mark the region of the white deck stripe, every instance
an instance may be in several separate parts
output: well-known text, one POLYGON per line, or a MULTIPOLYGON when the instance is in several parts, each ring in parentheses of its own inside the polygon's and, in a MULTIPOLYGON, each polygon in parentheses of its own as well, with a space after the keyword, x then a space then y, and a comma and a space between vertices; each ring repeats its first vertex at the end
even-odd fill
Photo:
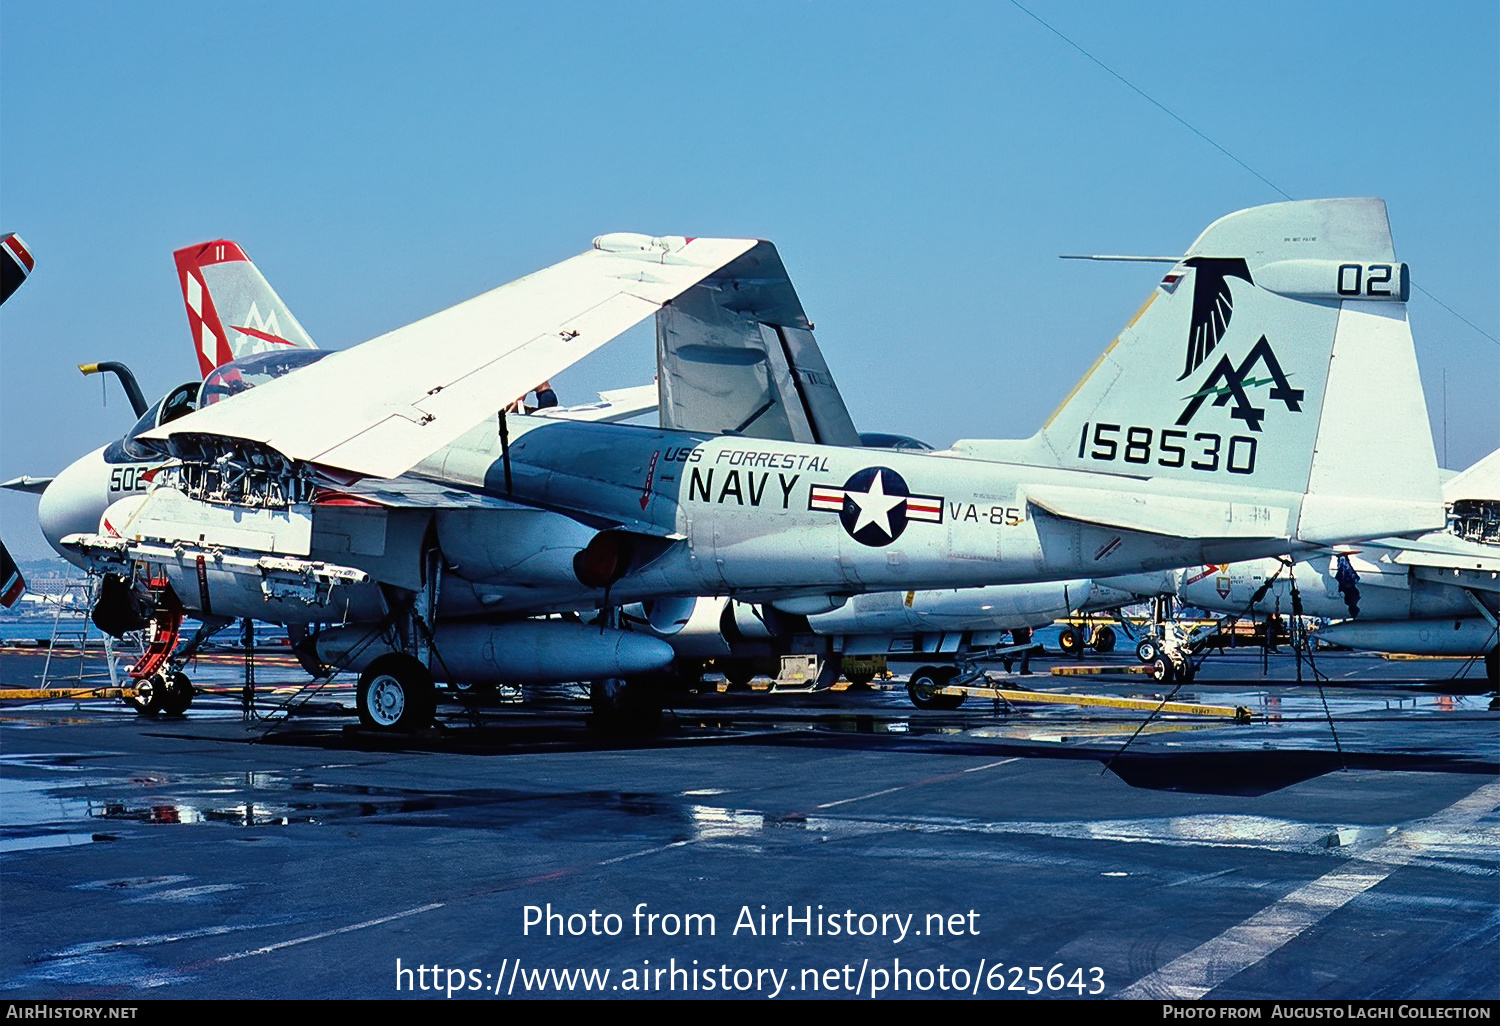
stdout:
POLYGON ((1380 845, 1352 859, 1349 864, 1295 890, 1263 910, 1113 995, 1121 999, 1197 1000, 1243 970, 1259 962, 1305 931, 1423 854, 1426 847, 1468 827, 1500 805, 1500 781, 1485 785, 1447 808, 1402 830, 1380 845))
POLYGON ((446 902, 436 902, 364 922, 257 948, 242 951, 219 957, 214 961, 225 962, 251 956, 265 954, 286 948, 379 925, 410 916, 443 907, 446 902))
MULTIPOLYGON (((830 802, 814 806, 814 810, 823 810, 888 794, 927 784, 931 779, 925 779, 920 781, 888 788, 858 796, 830 802)), ((979 765, 958 772, 962 773, 971 773, 989 769, 1019 761, 1019 756, 979 765)))

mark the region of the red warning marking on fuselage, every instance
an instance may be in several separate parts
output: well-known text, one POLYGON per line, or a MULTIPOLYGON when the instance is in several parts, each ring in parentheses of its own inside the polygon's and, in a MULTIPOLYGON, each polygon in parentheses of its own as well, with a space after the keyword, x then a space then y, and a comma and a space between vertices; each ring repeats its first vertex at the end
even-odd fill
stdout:
POLYGON ((660 454, 660 450, 655 450, 652 455, 639 500, 640 508, 644 511, 650 503, 655 472, 660 454))
POLYGON ((1205 565, 1200 572, 1187 579, 1186 584, 1190 585, 1202 580, 1217 573, 1223 572, 1227 572, 1229 564, 1217 565, 1205 565))

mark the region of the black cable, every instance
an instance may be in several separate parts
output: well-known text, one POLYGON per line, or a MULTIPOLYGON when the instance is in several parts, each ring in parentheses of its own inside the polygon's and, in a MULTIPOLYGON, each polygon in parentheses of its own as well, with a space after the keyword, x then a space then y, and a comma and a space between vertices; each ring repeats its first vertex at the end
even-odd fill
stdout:
MULTIPOLYGON (((1276 572, 1264 581, 1252 596, 1247 605, 1238 613, 1225 614, 1220 617, 1213 632, 1206 635, 1195 644, 1200 645, 1203 655, 1193 667, 1195 673, 1206 661, 1211 651, 1206 644, 1208 638, 1223 632, 1226 628, 1237 624, 1240 620, 1253 613, 1255 606, 1262 601, 1274 583, 1289 566, 1285 561, 1280 561, 1276 572)), ((1189 658, 1190 662, 1195 650, 1190 648, 1189 658)))
MULTIPOLYGON (((1188 675, 1184 674, 1171 691, 1147 717, 1121 747, 1105 764, 1101 771, 1101 776, 1111 768, 1115 760, 1122 755, 1145 728, 1188 680, 1188 675)), ((1262 584, 1252 596, 1244 612, 1237 614, 1227 614, 1221 618, 1215 629, 1215 634, 1221 632, 1227 622, 1236 623, 1258 603, 1262 600, 1274 582, 1287 567, 1286 563, 1282 562, 1275 573, 1262 584)), ((1206 659, 1206 655, 1196 664, 1192 664, 1192 652, 1190 648, 1187 658, 1194 675, 1206 659)), ((1205 635, 1204 640, 1211 635, 1205 635)))
MULTIPOLYGON (((1309 644, 1305 625, 1302 621, 1303 608, 1294 573, 1291 580, 1292 609, 1293 623, 1299 635, 1294 640, 1294 653, 1297 660, 1298 676, 1298 683, 1301 683, 1301 659, 1303 646, 1309 644)), ((1322 686, 1322 676, 1316 668, 1310 646, 1307 651, 1309 665, 1313 672, 1315 681, 1329 727, 1339 755, 1342 769, 1347 770, 1347 764, 1337 732, 1335 724, 1326 700, 1326 694, 1322 686)))
MULTIPOLYGON (((268 725, 266 731, 251 742, 252 744, 261 742, 276 732, 280 725, 288 720, 291 709, 298 696, 308 693, 301 704, 305 704, 315 694, 325 686, 331 684, 343 670, 339 668, 333 668, 331 672, 318 683, 319 679, 315 677, 278 706, 264 715, 257 715, 258 719, 268 725), (275 718, 277 711, 282 714, 280 719, 275 718), (309 687, 316 683, 309 694, 309 687)), ((348 661, 353 663, 359 655, 385 634, 393 622, 388 616, 385 620, 371 628, 359 642, 350 651, 348 661)), ((400 647, 392 645, 393 650, 400 647)))
MULTIPOLYGON (((1259 172, 1140 88, 1016 0, 1010 0, 1015 7, 1151 104, 1217 150, 1287 200, 1294 198, 1259 172)), ((1414 287, 1462 322, 1495 344, 1500 345, 1500 340, 1460 314, 1423 287, 1413 282, 1414 287)))
POLYGON ((1171 110, 1142 90, 1057 29, 1015 0, 1011 0, 1013 5, 1147 101, 1247 171, 1285 199, 1292 200, 1292 196, 1171 110))
POLYGON ((1117 758, 1124 754, 1130 745, 1161 710, 1177 693, 1187 681, 1185 674, 1167 695, 1138 727, 1117 752, 1112 755, 1101 770, 1101 776, 1108 772, 1117 758))

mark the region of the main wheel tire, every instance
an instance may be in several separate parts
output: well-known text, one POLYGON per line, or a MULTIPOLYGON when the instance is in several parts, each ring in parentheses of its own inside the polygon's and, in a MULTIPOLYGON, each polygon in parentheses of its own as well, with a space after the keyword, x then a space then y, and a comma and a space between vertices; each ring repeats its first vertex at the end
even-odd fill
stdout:
POLYGON ((848 681, 851 689, 863 689, 868 687, 874 678, 874 673, 867 671, 858 671, 851 673, 847 673, 844 675, 848 681))
POLYGON ((1059 647, 1065 655, 1080 655, 1085 644, 1079 631, 1072 627, 1066 627, 1059 633, 1059 647))
POLYGON ((162 705, 164 714, 175 716, 183 715, 189 707, 196 693, 190 679, 182 672, 176 671, 167 675, 166 685, 162 705))
POLYGON ((1158 655, 1151 663, 1150 675, 1157 683, 1170 683, 1175 679, 1176 670, 1172 661, 1164 655, 1158 655))
POLYGON ((356 693, 359 718, 365 727, 381 730, 411 732, 423 729, 432 724, 435 711, 435 688, 429 671, 414 658, 400 653, 393 653, 376 659, 361 675, 356 693))
POLYGON ((1489 684, 1494 688, 1500 688, 1500 647, 1486 653, 1484 660, 1489 684))
POLYGON ((1100 654, 1107 654, 1113 652, 1116 646, 1116 634, 1112 627, 1105 625, 1101 625, 1094 630, 1090 643, 1092 650, 1100 654))
POLYGON ((1140 661, 1145 664, 1153 663, 1160 653, 1159 647, 1155 639, 1147 638, 1139 642, 1136 648, 1136 652, 1140 661))

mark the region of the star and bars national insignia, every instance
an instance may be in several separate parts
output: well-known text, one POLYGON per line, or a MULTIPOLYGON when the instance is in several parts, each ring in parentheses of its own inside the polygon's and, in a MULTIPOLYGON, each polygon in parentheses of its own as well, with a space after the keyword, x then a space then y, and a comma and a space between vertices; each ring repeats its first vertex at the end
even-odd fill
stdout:
POLYGON ((808 510, 838 513, 845 531, 860 544, 876 547, 888 545, 901 535, 910 521, 943 523, 943 497, 911 494, 905 481, 896 471, 882 466, 858 470, 841 487, 813 484, 809 490, 808 510))

